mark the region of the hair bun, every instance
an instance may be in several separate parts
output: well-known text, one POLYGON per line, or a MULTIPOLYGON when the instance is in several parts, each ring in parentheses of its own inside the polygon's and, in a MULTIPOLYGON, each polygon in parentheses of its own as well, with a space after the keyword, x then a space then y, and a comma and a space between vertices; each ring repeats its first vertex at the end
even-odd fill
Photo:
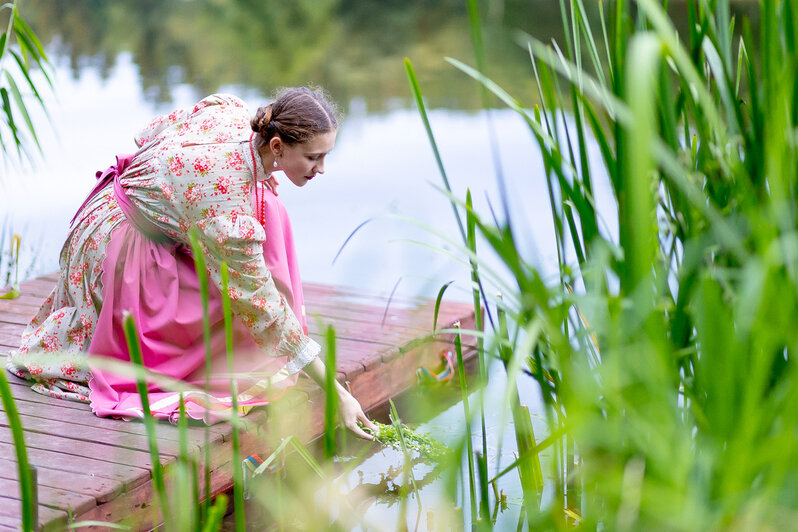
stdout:
POLYGON ((267 128, 272 119, 273 111, 272 104, 259 108, 251 122, 251 127, 253 131, 266 136, 267 128))

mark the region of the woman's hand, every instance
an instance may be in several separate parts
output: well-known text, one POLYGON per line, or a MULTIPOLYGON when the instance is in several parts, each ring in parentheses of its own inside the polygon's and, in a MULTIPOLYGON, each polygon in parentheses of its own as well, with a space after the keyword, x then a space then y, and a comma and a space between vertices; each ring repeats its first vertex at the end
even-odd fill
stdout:
MULTIPOLYGON (((355 434, 360 437, 367 440, 373 440, 374 436, 367 433, 358 425, 358 420, 366 427, 372 430, 376 433, 378 429, 365 415, 359 402, 335 379, 335 387, 338 397, 338 406, 339 414, 345 426, 355 434)), ((317 357, 306 366, 304 370, 319 386, 324 387, 326 374, 326 367, 319 357, 317 357)))
POLYGON ((349 392, 341 387, 338 394, 339 400, 339 413, 345 426, 356 435, 361 438, 368 440, 373 440, 374 436, 366 432, 358 425, 358 421, 371 430, 378 432, 377 428, 365 415, 359 403, 349 392))

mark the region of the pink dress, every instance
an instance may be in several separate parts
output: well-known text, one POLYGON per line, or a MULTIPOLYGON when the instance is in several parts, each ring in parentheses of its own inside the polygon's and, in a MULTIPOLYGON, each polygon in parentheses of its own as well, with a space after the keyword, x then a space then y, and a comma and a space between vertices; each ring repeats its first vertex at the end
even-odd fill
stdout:
POLYGON ((152 414, 175 421, 181 392, 189 415, 212 423, 231 414, 231 378, 236 382, 241 413, 267 402, 295 383, 298 372, 318 355, 321 347, 307 336, 302 294, 289 220, 280 200, 264 188, 261 194, 266 215, 262 223, 256 219, 253 198, 257 180, 264 178, 259 156, 251 147, 250 113, 239 99, 228 95, 212 95, 190 108, 157 118, 135 137, 139 149, 132 157, 123 157, 101 176, 98 189, 81 208, 60 256, 61 274, 58 284, 23 334, 20 349, 10 355, 7 367, 13 374, 34 381, 34 391, 89 403, 97 415, 130 418, 144 415, 133 377, 103 364, 104 360, 130 361, 121 321, 128 312, 136 319, 145 367, 179 384, 148 381, 152 414), (205 382, 205 349, 198 279, 189 250, 188 229, 197 228, 211 286, 209 312, 211 327, 212 376, 205 382), (222 262, 229 265, 229 293, 234 319, 234 368, 230 375, 224 344, 220 271, 222 262))

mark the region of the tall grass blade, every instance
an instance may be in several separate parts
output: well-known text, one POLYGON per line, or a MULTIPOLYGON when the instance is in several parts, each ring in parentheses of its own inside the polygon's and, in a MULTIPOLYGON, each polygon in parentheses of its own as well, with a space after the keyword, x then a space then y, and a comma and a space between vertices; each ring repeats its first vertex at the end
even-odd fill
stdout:
POLYGON ((187 504, 183 500, 178 510, 182 521, 186 523, 186 530, 197 530, 201 519, 200 511, 201 505, 199 492, 198 479, 196 473, 196 461, 191 455, 189 451, 188 430, 188 417, 186 413, 184 397, 181 392, 179 403, 179 414, 178 423, 180 456, 179 457, 179 463, 183 465, 186 475, 187 484, 186 489, 181 491, 182 494, 189 493, 190 495, 189 500, 191 504, 187 504), (184 510, 188 515, 183 515, 184 510))
MULTIPOLYGON (((158 506, 165 520, 167 519, 168 501, 164 478, 164 474, 159 455, 156 430, 156 421, 151 413, 146 379, 140 374, 136 375, 136 388, 142 404, 143 420, 146 429, 152 467, 153 486, 158 498, 158 505, 153 505, 153 525, 158 526, 158 506)), ((141 347, 138 331, 134 316, 126 312, 123 321, 123 327, 131 362, 134 367, 144 368, 141 347)))
POLYGON ((487 529, 491 523, 490 506, 488 486, 487 461, 486 456, 477 451, 476 456, 476 460, 479 478, 479 514, 481 522, 481 528, 487 529))
MULTIPOLYGON (((205 394, 209 392, 211 373, 211 333, 209 311, 209 287, 203 249, 200 239, 199 229, 192 227, 189 231, 190 245, 200 288, 201 303, 203 310, 203 336, 205 348, 205 394)), ((205 500, 203 507, 203 514, 207 520, 211 509, 210 491, 210 452, 204 452, 204 478, 205 500)), ((206 423, 204 430, 204 447, 207 451, 210 447, 210 430, 206 423)))
POLYGON ((468 466, 468 483, 470 499, 471 522, 475 523, 477 518, 476 505, 476 483, 473 459, 474 454, 471 433, 471 416, 468 395, 467 382, 464 368, 462 347, 459 329, 460 325, 459 321, 454 324, 455 332, 454 340, 457 363, 457 368, 465 421, 465 431, 464 438, 466 442, 466 458, 468 466))
POLYGON ((232 316, 231 305, 228 291, 229 285, 229 273, 227 263, 221 262, 222 301, 224 321, 226 354, 230 375, 230 388, 232 407, 231 425, 232 429, 232 452, 233 474, 234 508, 236 532, 244 532, 246 528, 246 522, 243 491, 243 470, 237 465, 241 463, 240 440, 240 414, 238 404, 238 390, 237 381, 234 375, 232 316))
MULTIPOLYGON (((398 437, 403 454, 403 470, 405 478, 405 483, 409 477, 418 505, 418 509, 415 528, 417 531, 420 520, 422 509, 422 503, 416 481, 412 470, 412 466, 409 453, 402 428, 402 423, 395 406, 393 400, 389 398, 390 410, 390 419, 398 437)), ((400 512, 400 515, 404 516, 404 512, 400 512)))
POLYGON ((38 149, 41 151, 41 146, 32 121, 23 100, 22 95, 14 79, 9 72, 6 72, 6 80, 17 108, 21 115, 27 127, 27 129, 38 149))
MULTIPOLYGON (((482 449, 481 456, 485 458, 487 451, 487 435, 484 402, 484 390, 487 384, 488 378, 484 342, 480 336, 477 340, 477 351, 479 370, 479 400, 481 431, 482 449)), ((476 217, 474 216, 470 190, 466 190, 466 212, 467 246, 473 257, 477 256, 476 245, 476 217)), ((480 291, 473 287, 472 292, 474 309, 475 329, 479 331, 483 330, 482 317, 480 305, 480 291)), ((479 275, 477 262, 471 260, 471 279, 474 287, 479 287, 479 275)), ((484 511, 488 511, 486 506, 484 511)))
POLYGON ((439 312, 442 300, 444 294, 448 288, 454 281, 449 281, 442 286, 437 295, 434 308, 433 317, 433 325, 432 329, 434 335, 437 330, 437 325, 439 312))
POLYGON ((216 497, 215 502, 209 511, 204 525, 201 532, 215 532, 221 529, 223 519, 227 510, 228 500, 227 495, 221 494, 216 497))
POLYGON ((33 482, 32 467, 28 459, 27 449, 24 438, 22 422, 13 397, 12 392, 4 371, 0 371, 0 397, 12 436, 15 452, 20 489, 22 517, 22 531, 31 532, 36 529, 38 507, 35 503, 34 493, 36 489, 33 482))
POLYGON ((326 460, 331 461, 337 452, 338 398, 336 387, 336 335, 333 326, 328 326, 325 333, 326 347, 325 365, 327 369, 325 373, 325 384, 324 388, 325 396, 324 425, 324 455, 326 460))
MULTIPOLYGON (((431 127, 426 111, 420 86, 414 69, 410 60, 405 57, 405 67, 412 91, 429 140, 432 147, 438 168, 446 189, 450 194, 452 191, 431 127)), ((451 204, 459 230, 463 241, 466 242, 466 234, 460 214, 455 204, 451 204)))

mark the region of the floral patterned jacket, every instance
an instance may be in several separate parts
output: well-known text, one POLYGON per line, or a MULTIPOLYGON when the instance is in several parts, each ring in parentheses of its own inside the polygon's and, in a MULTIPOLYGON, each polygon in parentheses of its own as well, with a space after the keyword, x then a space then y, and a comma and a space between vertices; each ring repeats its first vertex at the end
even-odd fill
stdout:
POLYGON ((251 135, 250 114, 243 102, 234 96, 218 94, 203 99, 190 109, 176 111, 156 118, 136 136, 137 151, 131 165, 119 180, 139 212, 175 241, 189 246, 188 232, 193 227, 198 228, 209 276, 221 291, 220 263, 227 262, 230 277, 228 292, 233 313, 247 326, 257 344, 274 356, 288 355, 289 361, 285 369, 291 374, 297 372, 319 354, 320 346, 306 335, 286 300, 278 291, 264 262, 262 250, 266 232, 257 220, 250 198, 255 178, 265 178, 258 153, 250 148, 251 135))

